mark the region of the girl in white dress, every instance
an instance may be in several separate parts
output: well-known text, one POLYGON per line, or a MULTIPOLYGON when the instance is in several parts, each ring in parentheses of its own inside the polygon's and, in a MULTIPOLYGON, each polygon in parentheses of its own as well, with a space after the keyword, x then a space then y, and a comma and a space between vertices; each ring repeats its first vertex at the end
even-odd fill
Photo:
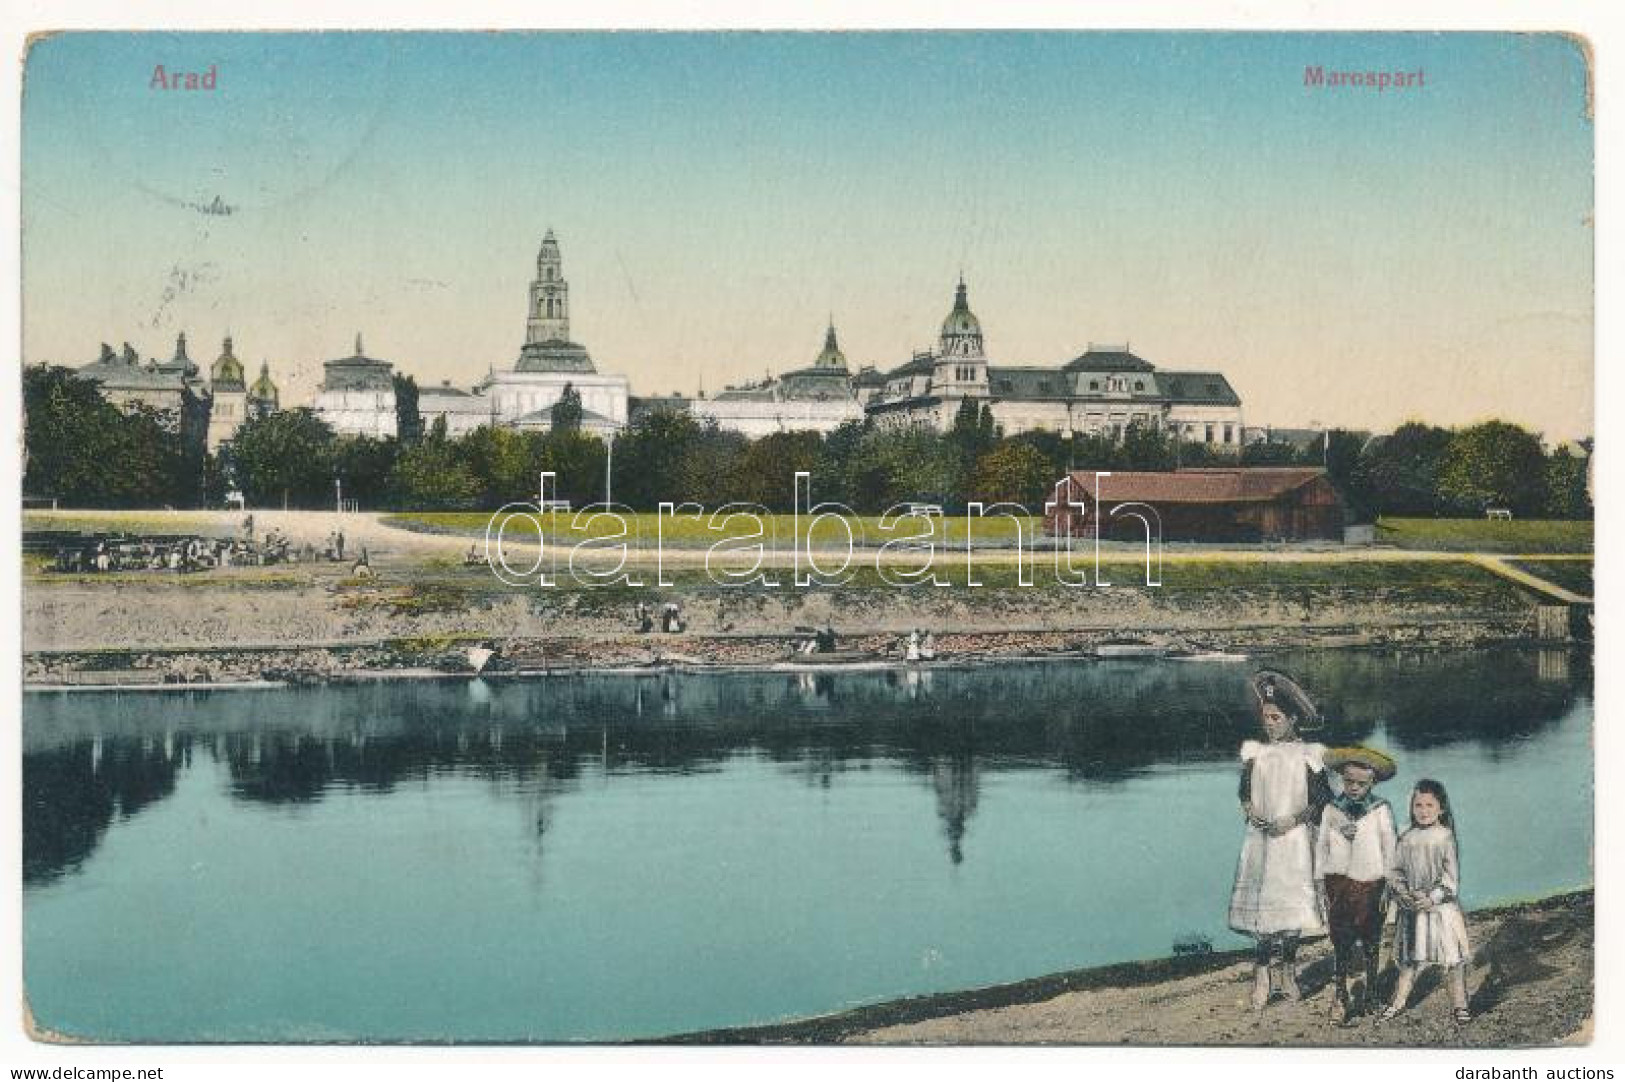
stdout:
POLYGON ((1246 829, 1229 910, 1229 927, 1257 939, 1252 1007, 1262 1010, 1272 994, 1271 969, 1277 958, 1280 969, 1279 989, 1290 999, 1297 999, 1296 952, 1300 937, 1324 933, 1324 918, 1313 875, 1316 823, 1332 794, 1323 763, 1324 746, 1299 740, 1297 728, 1317 718, 1313 704, 1298 685, 1282 674, 1265 670, 1253 677, 1252 688, 1267 742, 1246 741, 1241 748, 1242 772, 1239 796, 1246 829))
POLYGON ((1386 1021, 1404 1010, 1421 967, 1434 963, 1445 967, 1456 1022, 1470 1021, 1466 989, 1466 968, 1472 957, 1463 913, 1458 903, 1460 877, 1454 818, 1446 791, 1440 782, 1425 778, 1417 783, 1411 796, 1411 827, 1400 836, 1388 878, 1390 894, 1399 908, 1395 946, 1399 976, 1392 1002, 1381 1017, 1386 1021))

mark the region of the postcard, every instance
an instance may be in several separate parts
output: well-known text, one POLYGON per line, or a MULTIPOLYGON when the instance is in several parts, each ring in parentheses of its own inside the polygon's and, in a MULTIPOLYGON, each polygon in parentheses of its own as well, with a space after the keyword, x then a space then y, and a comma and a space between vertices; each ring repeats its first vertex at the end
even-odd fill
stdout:
POLYGON ((1571 33, 943 31, 829 32, 78 32, 39 33, 27 49, 22 120, 22 973, 32 1040, 100 1044, 942 1044, 1505 1048, 1585 1044, 1594 1032, 1593 125, 1589 46, 1571 33))

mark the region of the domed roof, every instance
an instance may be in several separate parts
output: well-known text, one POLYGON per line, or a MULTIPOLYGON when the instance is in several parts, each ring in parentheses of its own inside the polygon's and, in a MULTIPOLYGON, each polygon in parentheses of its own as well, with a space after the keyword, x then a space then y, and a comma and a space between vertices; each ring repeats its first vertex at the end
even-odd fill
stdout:
POLYGON ((218 390, 242 390, 244 383, 244 369, 240 361, 234 356, 232 339, 228 336, 224 339, 222 352, 211 367, 211 385, 218 390))
POLYGON ((256 399, 275 403, 278 398, 278 388, 269 376, 268 362, 263 361, 260 373, 249 392, 250 396, 256 399))
POLYGON ((981 335, 981 329, 979 321, 969 308, 967 298, 967 288, 962 278, 957 285, 954 306, 942 325, 942 336, 981 335))
POLYGON ((813 367, 817 369, 838 369, 843 371, 847 370, 847 360, 838 345, 835 329, 831 321, 827 331, 824 347, 817 358, 813 367))
POLYGON ((551 339, 541 342, 528 343, 522 347, 520 357, 515 367, 516 372, 566 372, 595 373, 596 369, 587 349, 578 343, 560 339, 551 339))
POLYGON ((550 262, 556 263, 561 262, 560 249, 554 233, 550 227, 546 232, 540 246, 538 254, 538 264, 540 265, 550 262))

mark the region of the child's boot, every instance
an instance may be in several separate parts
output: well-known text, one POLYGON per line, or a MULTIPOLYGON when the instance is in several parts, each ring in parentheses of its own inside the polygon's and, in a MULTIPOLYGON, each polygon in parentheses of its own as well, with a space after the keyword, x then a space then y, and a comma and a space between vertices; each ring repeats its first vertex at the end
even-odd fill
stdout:
POLYGON ((1283 962, 1281 969, 1281 990, 1286 999, 1296 1003, 1302 996, 1296 979, 1295 962, 1283 962))
POLYGON ((1269 1001, 1271 990, 1270 968, 1267 964, 1255 965, 1254 984, 1250 999, 1251 1008, 1262 1011, 1269 1001))
POLYGON ((1379 1006, 1377 983, 1380 944, 1366 944, 1364 949, 1365 975, 1364 983, 1361 990, 1359 1011, 1363 1014, 1376 1011, 1379 1006))
POLYGON ((1281 945, 1282 962, 1281 991, 1289 1001, 1296 1002, 1302 997, 1296 979, 1296 954, 1298 943, 1297 933, 1288 933, 1283 937, 1281 945))

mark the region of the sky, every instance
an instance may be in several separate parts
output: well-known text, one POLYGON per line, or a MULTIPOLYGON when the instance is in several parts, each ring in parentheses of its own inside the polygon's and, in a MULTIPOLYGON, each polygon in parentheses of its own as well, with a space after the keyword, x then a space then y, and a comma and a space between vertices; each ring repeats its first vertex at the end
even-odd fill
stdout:
POLYGON ((324 360, 350 354, 355 339, 423 384, 472 381, 517 359, 541 234, 556 230, 570 287, 572 336, 639 394, 706 391, 812 362, 832 316, 849 362, 890 369, 933 343, 963 273, 994 364, 1061 365, 1094 343, 1124 343, 1162 369, 1222 370, 1239 393, 1248 425, 1335 425, 1385 431, 1410 418, 1457 426, 1496 415, 1563 441, 1593 432, 1593 142, 1582 50, 1560 35, 1123 33, 74 33, 38 40, 27 57, 23 110, 23 362, 88 363, 103 340, 167 358, 181 329, 204 363, 229 332, 251 372, 267 359, 289 405, 311 400, 324 360), (1422 86, 1400 91, 1305 86, 1304 69, 1423 71, 1422 86), (214 91, 153 89, 156 68, 217 72, 214 91), (233 214, 203 213, 217 196, 233 214))

